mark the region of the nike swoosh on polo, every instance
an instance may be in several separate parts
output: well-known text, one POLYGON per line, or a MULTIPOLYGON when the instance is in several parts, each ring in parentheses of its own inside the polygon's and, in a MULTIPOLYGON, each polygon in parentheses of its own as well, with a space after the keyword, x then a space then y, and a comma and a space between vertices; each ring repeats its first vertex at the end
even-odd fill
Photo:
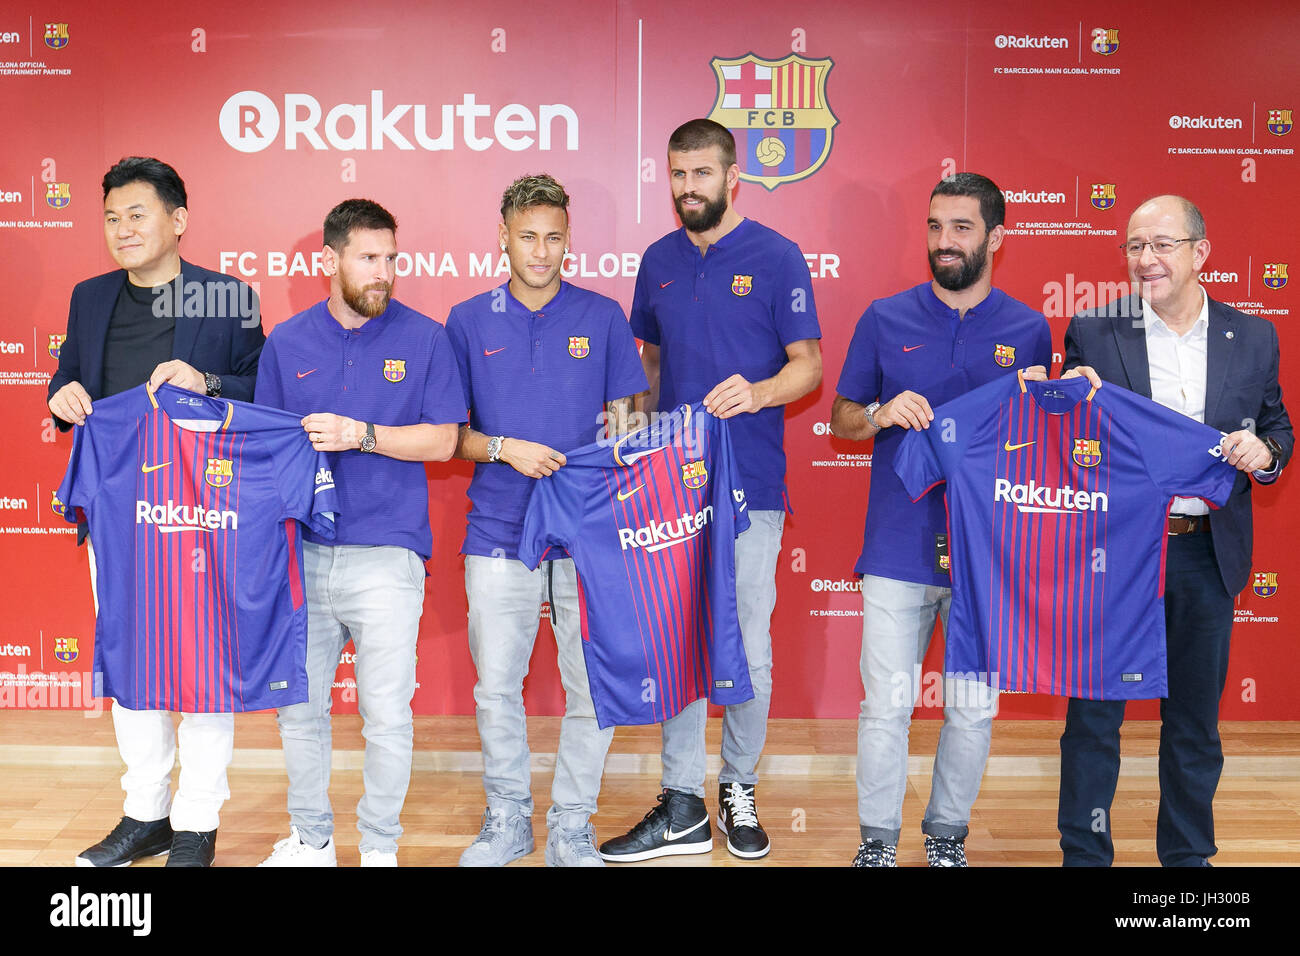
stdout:
POLYGON ((172 463, 169 461, 154 465, 147 465, 142 463, 141 468, 142 473, 149 473, 168 466, 172 463))
POLYGON ((920 345, 908 346, 904 346, 902 349, 905 353, 924 347, 924 343, 920 345))
POLYGON ((620 502, 625 501, 645 486, 643 484, 637 486, 626 493, 622 492, 617 492, 617 497, 620 502))
POLYGON ((669 280, 668 282, 662 283, 658 286, 662 289, 667 287, 667 286, 672 284, 676 280, 669 280))
POLYGON ((506 347, 502 347, 492 350, 483 350, 483 355, 486 357, 494 355, 500 352, 505 350, 506 347))
POLYGON ((663 836, 666 841, 674 842, 691 833, 697 830, 708 822, 707 816, 696 824, 685 830, 674 833, 671 828, 671 825, 665 829, 663 836))
POLYGON ((1009 452, 1029 446, 1036 443, 1036 441, 1032 441, 1013 445, 1008 441, 1004 442, 1004 450, 1009 452))
POLYGON ((314 368, 305 372, 297 372, 297 377, 300 379, 304 378, 318 370, 319 369, 314 368))

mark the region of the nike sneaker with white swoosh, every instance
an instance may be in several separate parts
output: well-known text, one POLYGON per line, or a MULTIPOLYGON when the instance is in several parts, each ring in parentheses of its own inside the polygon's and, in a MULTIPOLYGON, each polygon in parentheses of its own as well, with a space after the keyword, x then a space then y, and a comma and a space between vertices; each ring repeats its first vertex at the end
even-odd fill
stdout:
POLYGON ((604 842, 599 849, 601 857, 609 862, 635 862, 671 855, 685 855, 711 852, 713 846, 708 812, 703 799, 692 794, 666 788, 657 798, 658 804, 626 835, 604 842))
POLYGON ((727 838, 727 849, 735 856, 746 859, 756 859, 766 856, 770 850, 770 842, 757 817, 755 802, 755 786, 733 782, 719 784, 719 805, 718 828, 727 838))

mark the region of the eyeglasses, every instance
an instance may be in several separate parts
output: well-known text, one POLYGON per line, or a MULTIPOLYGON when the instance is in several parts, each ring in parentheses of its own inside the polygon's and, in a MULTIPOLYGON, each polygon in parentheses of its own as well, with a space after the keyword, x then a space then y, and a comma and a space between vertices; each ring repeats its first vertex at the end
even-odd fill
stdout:
POLYGON ((1201 241, 1194 238, 1183 238, 1181 239, 1159 239, 1147 242, 1131 241, 1120 244, 1119 248, 1128 258, 1137 258, 1141 256, 1144 248, 1149 245, 1156 256, 1162 257, 1172 254, 1181 243, 1201 241))

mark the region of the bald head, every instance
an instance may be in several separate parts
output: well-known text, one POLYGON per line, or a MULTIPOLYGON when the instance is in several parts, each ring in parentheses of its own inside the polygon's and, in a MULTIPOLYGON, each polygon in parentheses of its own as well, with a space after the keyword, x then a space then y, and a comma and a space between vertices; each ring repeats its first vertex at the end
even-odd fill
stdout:
POLYGON ((1130 217, 1129 224, 1130 230, 1135 220, 1168 215, 1177 213, 1181 215, 1185 237, 1197 240, 1206 239, 1206 229, 1204 219, 1198 207, 1185 197, 1171 194, 1166 194, 1153 197, 1143 202, 1130 217))

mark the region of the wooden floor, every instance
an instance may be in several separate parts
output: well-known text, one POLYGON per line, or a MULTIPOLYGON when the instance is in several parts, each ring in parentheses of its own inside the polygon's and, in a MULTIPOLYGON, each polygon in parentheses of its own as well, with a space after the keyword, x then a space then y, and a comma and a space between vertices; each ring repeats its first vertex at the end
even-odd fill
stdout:
MULTIPOLYGON (((87 718, 79 712, 5 712, 0 715, 0 866, 63 866, 114 826, 121 814, 120 764, 108 715, 87 718)), ((854 782, 856 725, 852 720, 772 720, 760 774, 759 811, 774 846, 769 858, 754 864, 735 859, 717 838, 712 854, 653 861, 640 866, 837 866, 849 863, 859 843, 854 782)), ((1295 865, 1300 862, 1300 723, 1223 723, 1226 763, 1215 806, 1218 853, 1215 865, 1295 865)), ((1056 823, 1059 724, 1048 720, 996 723, 990 762, 972 817, 966 852, 972 866, 1056 866, 1060 861, 1056 823)), ((400 862, 405 866, 453 865, 478 831, 483 801, 478 737, 471 717, 417 718, 415 769, 403 816, 400 862)), ((235 755, 229 775, 231 798, 223 809, 217 853, 218 866, 247 866, 259 862, 288 831, 283 763, 273 716, 238 716, 235 755)), ((1117 865, 1155 865, 1154 836, 1158 794, 1155 764, 1159 724, 1133 721, 1124 727, 1124 765, 1113 809, 1117 865)), ((658 789, 659 728, 620 728, 611 749, 595 824, 601 840, 624 832, 651 807, 658 789)), ((354 807, 361 794, 362 741, 358 716, 335 717, 333 786, 340 866, 358 863, 354 807)), ((939 724, 929 720, 914 724, 899 865, 924 865, 919 824, 929 791, 929 775, 939 724)), ((550 782, 559 718, 529 718, 537 851, 515 865, 542 865, 550 782)), ((715 813, 719 721, 711 719, 708 732, 711 761, 707 803, 715 813)), ((163 857, 140 865, 161 865, 163 857)))

